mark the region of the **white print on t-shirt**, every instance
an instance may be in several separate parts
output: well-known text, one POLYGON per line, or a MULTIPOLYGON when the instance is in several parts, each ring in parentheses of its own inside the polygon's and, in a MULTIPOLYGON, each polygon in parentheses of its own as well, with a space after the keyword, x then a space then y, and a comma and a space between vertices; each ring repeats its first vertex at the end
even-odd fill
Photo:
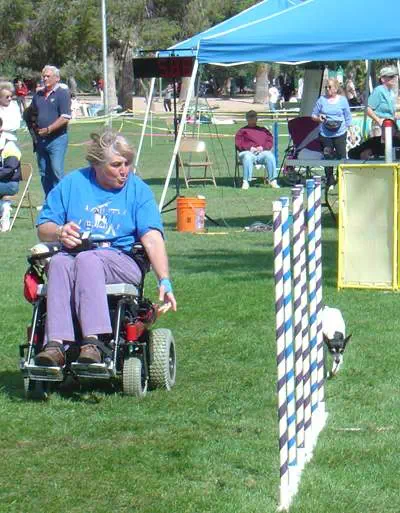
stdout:
POLYGON ((107 202, 91 208, 86 204, 85 210, 92 213, 93 215, 92 219, 84 220, 84 226, 85 230, 91 231, 95 229, 97 235, 103 234, 109 236, 116 236, 116 232, 120 227, 119 222, 115 227, 113 222, 117 216, 121 215, 120 209, 116 208, 108 208, 111 202, 107 202))

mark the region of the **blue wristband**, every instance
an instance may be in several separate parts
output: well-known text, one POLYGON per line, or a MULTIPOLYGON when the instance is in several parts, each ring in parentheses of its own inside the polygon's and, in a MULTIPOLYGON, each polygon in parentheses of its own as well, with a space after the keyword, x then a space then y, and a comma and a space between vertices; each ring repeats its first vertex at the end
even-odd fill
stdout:
POLYGON ((166 293, 171 293, 172 291, 172 285, 171 281, 167 278, 162 278, 164 279, 159 280, 159 287, 164 286, 165 292, 166 293))

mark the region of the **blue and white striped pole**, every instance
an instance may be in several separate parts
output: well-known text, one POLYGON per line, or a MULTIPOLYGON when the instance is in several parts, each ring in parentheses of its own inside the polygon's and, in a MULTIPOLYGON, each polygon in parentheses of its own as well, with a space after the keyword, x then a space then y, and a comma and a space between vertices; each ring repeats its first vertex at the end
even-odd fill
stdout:
POLYGON ((301 224, 300 241, 301 294, 301 309, 302 319, 301 323, 302 331, 302 347, 303 369, 303 393, 304 415, 304 428, 305 458, 307 462, 312 458, 313 445, 311 411, 311 385, 310 362, 309 329, 308 295, 307 274, 306 236, 306 227, 304 203, 304 188, 302 184, 295 187, 300 191, 301 199, 300 220, 301 224))
POLYGON ((322 327, 323 294, 322 283, 322 232, 321 199, 321 176, 314 176, 315 188, 314 192, 315 198, 315 242, 316 264, 316 289, 317 311, 317 359, 318 395, 319 407, 321 418, 321 423, 325 424, 326 418, 326 414, 324 390, 324 347, 322 327))
POLYGON ((320 428, 318 416, 318 374, 317 351, 317 309, 316 286, 316 265, 315 242, 315 196, 314 191, 315 187, 315 183, 313 179, 306 180, 307 202, 307 208, 306 213, 308 234, 307 235, 308 288, 309 298, 309 334, 310 356, 311 388, 311 404, 312 422, 313 444, 315 444, 320 428))
POLYGON ((305 457, 304 428, 304 411, 303 388, 303 358, 302 335, 302 318, 301 289, 302 285, 301 280, 301 255, 302 243, 301 239, 302 223, 304 226, 303 199, 303 191, 296 187, 292 189, 293 232, 293 300, 294 310, 293 314, 294 320, 295 379, 296 395, 296 428, 297 450, 297 460, 300 471, 304 467, 305 457))
POLYGON ((274 154, 276 162, 277 164, 279 161, 279 124, 276 120, 273 124, 273 128, 274 146, 274 154))
POLYGON ((297 489, 297 471, 296 424, 295 395, 294 360, 293 330, 292 307, 292 284, 291 261, 290 229, 289 212, 289 198, 283 196, 280 200, 282 205, 282 240, 283 262, 283 277, 284 295, 285 337, 286 375, 287 396, 288 446, 289 468, 289 476, 290 488, 295 494, 297 489))
POLYGON ((274 263, 275 297, 276 333, 277 355, 277 384, 278 406, 279 455, 280 463, 280 489, 279 510, 288 510, 291 498, 289 484, 287 417, 286 365, 285 330, 284 297, 283 272, 282 218, 282 205, 280 201, 273 201, 273 224, 274 246, 274 263))

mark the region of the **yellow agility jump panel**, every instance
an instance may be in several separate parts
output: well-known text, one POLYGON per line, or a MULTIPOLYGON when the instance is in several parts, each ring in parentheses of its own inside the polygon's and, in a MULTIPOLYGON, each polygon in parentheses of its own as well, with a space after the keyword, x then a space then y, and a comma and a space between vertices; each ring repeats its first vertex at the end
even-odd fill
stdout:
POLYGON ((352 164, 339 166, 339 223, 338 288, 358 288, 397 289, 398 285, 397 259, 398 255, 398 236, 397 232, 398 218, 398 164, 374 164, 352 164))

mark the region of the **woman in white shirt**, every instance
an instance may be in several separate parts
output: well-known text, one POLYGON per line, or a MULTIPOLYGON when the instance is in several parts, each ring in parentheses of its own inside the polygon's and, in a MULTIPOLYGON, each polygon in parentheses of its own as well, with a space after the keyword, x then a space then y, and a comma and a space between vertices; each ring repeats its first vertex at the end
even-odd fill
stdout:
POLYGON ((17 102, 12 100, 13 96, 13 87, 11 83, 7 82, 2 82, 4 83, 0 83, 0 117, 3 121, 2 131, 6 132, 10 132, 12 133, 19 129, 21 124, 21 114, 17 102))

